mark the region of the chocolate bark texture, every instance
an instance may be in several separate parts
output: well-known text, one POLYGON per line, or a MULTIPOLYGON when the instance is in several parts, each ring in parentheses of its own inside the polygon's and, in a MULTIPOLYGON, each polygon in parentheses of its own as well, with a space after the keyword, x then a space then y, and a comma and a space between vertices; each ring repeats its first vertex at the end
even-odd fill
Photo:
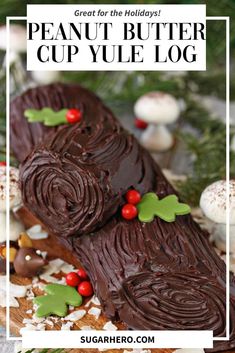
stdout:
MULTIPOLYGON (((168 223, 156 217, 152 223, 142 223, 137 220, 126 221, 117 214, 113 219, 97 232, 77 238, 68 239, 73 248, 90 277, 96 294, 100 300, 106 315, 113 320, 120 320, 126 323, 129 329, 144 330, 213 330, 215 336, 226 336, 226 267, 209 242, 207 237, 190 215, 184 216, 178 216, 175 222, 168 223)), ((230 341, 221 341, 215 343, 213 351, 221 351, 235 348, 235 288, 234 277, 231 276, 230 325, 230 341)), ((154 191, 161 197, 174 193, 173 189, 157 167, 155 167, 155 182, 154 191)))
POLYGON ((100 115, 100 121, 89 123, 84 120, 81 125, 67 126, 56 133, 30 154, 22 164, 20 171, 21 187, 24 204, 45 224, 50 231, 60 236, 75 236, 90 232, 100 227, 115 214, 120 205, 125 202, 124 196, 128 189, 133 188, 137 189, 142 193, 147 192, 153 185, 154 175, 151 163, 151 159, 147 152, 142 149, 134 137, 122 129, 112 117, 110 119, 105 115, 100 115))
POLYGON ((95 121, 97 120, 96 116, 100 112, 99 107, 103 106, 101 100, 90 91, 78 85, 57 83, 44 86, 41 86, 27 90, 26 92, 12 100, 10 106, 10 125, 11 131, 10 135, 11 143, 11 148, 18 161, 21 162, 30 154, 35 145, 36 145, 45 139, 49 134, 53 134, 63 126, 48 127, 43 124, 38 122, 32 123, 28 123, 28 122, 24 115, 25 110, 33 108, 39 110, 46 107, 49 107, 56 111, 66 108, 70 109, 75 108, 80 109, 84 114, 86 120, 95 121))
MULTIPOLYGON (((207 237, 190 215, 177 217, 176 222, 168 223, 156 217, 151 223, 142 223, 138 220, 126 221, 120 215, 120 208, 125 192, 133 187, 143 193, 154 190, 160 199, 167 195, 176 193, 164 176, 147 151, 143 150, 132 136, 125 132, 109 110, 100 103, 90 109, 97 113, 90 118, 85 115, 80 125, 64 127, 49 137, 28 156, 22 165, 20 175, 23 198, 26 205, 52 232, 56 233, 63 247, 73 251, 80 260, 89 274, 96 293, 100 300, 106 315, 113 320, 122 320, 129 329, 152 330, 174 330, 178 329, 197 330, 214 330, 214 336, 225 336, 226 325, 225 294, 225 285, 226 279, 225 264, 215 252, 207 237)), ((231 341, 217 342, 214 351, 220 351, 235 348, 235 278, 231 275, 231 296, 230 325, 231 341)), ((95 97, 93 107, 97 102, 95 97)))

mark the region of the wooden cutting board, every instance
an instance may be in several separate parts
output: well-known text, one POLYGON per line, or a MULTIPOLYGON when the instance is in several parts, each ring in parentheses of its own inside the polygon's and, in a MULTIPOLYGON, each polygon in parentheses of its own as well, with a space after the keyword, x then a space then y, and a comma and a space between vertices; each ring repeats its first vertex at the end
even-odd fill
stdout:
MULTIPOLYGON (((72 257, 70 252, 63 250, 53 235, 49 235, 48 239, 33 241, 34 247, 43 251, 47 251, 49 257, 53 257, 60 258, 65 261, 73 264, 77 268, 81 267, 81 266, 76 257, 72 257)), ((31 310, 33 306, 32 300, 28 300, 25 298, 19 298, 19 308, 11 308, 10 313, 10 324, 11 334, 14 336, 20 336, 20 329, 25 326, 23 323, 23 319, 31 319, 33 314, 27 314, 26 311, 31 310)), ((94 320, 94 316, 86 315, 81 319, 74 323, 73 330, 78 329, 83 326, 90 326, 96 329, 102 329, 105 323, 109 321, 104 314, 101 314, 98 320, 94 320)), ((23 208, 18 211, 17 215, 25 225, 26 229, 36 224, 40 223, 27 209, 23 208)), ((23 285, 28 285, 32 283, 30 279, 20 277, 15 274, 11 276, 11 281, 16 284, 23 285)), ((100 352, 96 349, 73 349, 71 350, 66 350, 67 352, 80 353, 91 353, 100 352)), ((0 324, 4 326, 6 322, 6 310, 0 307, 0 324)), ((152 349, 152 353, 171 353, 172 349, 152 349)), ((60 330, 62 322, 60 319, 53 327, 46 326, 47 330, 56 329, 60 330)), ((120 329, 125 329, 125 325, 119 322, 114 324, 120 329)), ((35 295, 40 295, 43 293, 37 288, 33 288, 35 295)), ((79 310, 85 309, 88 311, 89 308, 85 307, 88 299, 79 308, 79 310)), ((108 353, 120 353, 124 350, 109 350, 108 353)))

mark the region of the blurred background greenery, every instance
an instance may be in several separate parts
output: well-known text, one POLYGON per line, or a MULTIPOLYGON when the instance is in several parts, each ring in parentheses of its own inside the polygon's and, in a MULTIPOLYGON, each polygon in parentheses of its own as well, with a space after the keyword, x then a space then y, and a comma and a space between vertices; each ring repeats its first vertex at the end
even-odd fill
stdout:
MULTIPOLYGON (((125 112, 133 116, 133 105, 137 98, 148 91, 158 90, 167 92, 184 101, 185 108, 180 117, 180 122, 177 126, 175 132, 178 141, 183 143, 191 161, 191 168, 187 171, 188 179, 180 185, 181 193, 183 199, 193 204, 197 204, 202 190, 213 181, 225 178, 226 173, 225 164, 225 142, 226 136, 224 120, 217 119, 215 115, 208 111, 202 103, 200 97, 213 96, 220 100, 225 100, 225 21, 207 21, 207 72, 171 72, 125 72, 121 73, 117 72, 62 72, 60 79, 66 82, 77 82, 91 89, 104 99, 107 104, 119 115, 125 112), (183 121, 184 129, 181 128, 183 121)), ((34 0, 1 0, 0 13, 0 23, 4 25, 6 16, 26 16, 26 4, 45 4, 65 4, 77 4, 77 0, 60 0, 56 1, 34 0)), ((203 1, 197 0, 190 0, 186 1, 169 1, 173 4, 207 4, 207 16, 231 16, 235 14, 235 0, 222 0, 218 1, 212 0, 203 1)), ((0 134, 5 135, 5 78, 3 74, 0 78, 0 134)), ((235 100, 235 81, 234 64, 235 42, 235 21, 232 21, 230 34, 232 63, 231 78, 231 100, 235 100)), ((170 3, 166 0, 144 1, 104 1, 85 1, 81 3, 96 3, 151 4, 170 3)), ((231 151, 231 176, 235 178, 235 160, 234 151, 231 151)), ((4 158, 5 149, 3 145, 0 158, 4 158)), ((235 131, 231 129, 231 140, 235 131)))

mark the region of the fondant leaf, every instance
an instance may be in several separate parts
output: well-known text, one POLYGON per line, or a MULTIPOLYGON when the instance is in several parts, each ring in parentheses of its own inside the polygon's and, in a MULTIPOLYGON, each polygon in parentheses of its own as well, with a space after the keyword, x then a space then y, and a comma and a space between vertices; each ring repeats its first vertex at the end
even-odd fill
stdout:
POLYGON ((58 296, 66 302, 66 304, 74 306, 78 306, 82 304, 82 298, 81 296, 74 287, 71 287, 67 285, 63 285, 54 283, 52 284, 48 284, 45 288, 46 293, 49 293, 47 294, 58 296))
POLYGON ((154 218, 155 215, 167 222, 174 222, 177 215, 184 215, 190 213, 191 209, 187 204, 181 203, 178 200, 177 196, 172 194, 167 196, 163 199, 159 200, 158 196, 154 193, 146 193, 142 198, 140 202, 137 206, 138 210, 138 217, 141 222, 151 222, 154 218))
POLYGON ((45 317, 51 315, 56 315, 62 317, 66 316, 67 312, 67 306, 65 302, 58 297, 53 295, 46 295, 44 296, 40 296, 34 299, 34 303, 38 305, 39 306, 36 313, 38 318, 39 317, 45 317))
POLYGON ((78 306, 82 305, 82 299, 81 295, 77 292, 75 288, 69 286, 58 284, 50 284, 45 287, 45 291, 48 295, 36 297, 33 302, 38 305, 38 310, 37 308, 36 314, 38 317, 42 317, 50 315, 56 315, 62 317, 66 316, 68 309, 67 305, 78 306))
POLYGON ((50 126, 55 126, 67 123, 66 116, 68 109, 63 109, 59 111, 54 111, 50 108, 46 107, 40 110, 33 109, 29 109, 25 110, 24 114, 28 121, 32 123, 35 122, 41 122, 45 124, 43 125, 50 126))

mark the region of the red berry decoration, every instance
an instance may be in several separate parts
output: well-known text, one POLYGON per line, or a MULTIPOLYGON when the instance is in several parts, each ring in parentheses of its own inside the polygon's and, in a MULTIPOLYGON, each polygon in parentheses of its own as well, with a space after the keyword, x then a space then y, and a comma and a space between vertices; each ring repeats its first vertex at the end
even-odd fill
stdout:
POLYGON ((81 281, 77 273, 73 272, 71 272, 67 274, 66 277, 66 281, 67 285, 74 287, 77 287, 81 281))
POLYGON ((148 124, 144 121, 138 118, 135 119, 135 124, 136 128, 141 129, 143 130, 147 128, 148 124))
POLYGON ((126 199, 129 204, 131 204, 135 205, 139 203, 141 199, 141 197, 140 193, 136 190, 129 190, 126 194, 126 199))
POLYGON ((137 216, 138 212, 136 206, 132 204, 125 204, 122 208, 122 217, 125 219, 129 220, 133 219, 137 216))
POLYGON ((0 166, 6 166, 6 162, 5 161, 1 161, 0 164, 0 166))
POLYGON ((93 293, 93 289, 91 283, 88 281, 85 281, 81 282, 78 286, 78 290, 79 294, 85 297, 88 297, 92 295, 93 293))
POLYGON ((81 111, 78 109, 72 109, 68 110, 66 114, 66 118, 67 122, 71 123, 71 124, 75 123, 80 122, 82 115, 81 111))
POLYGON ((82 269, 79 269, 77 273, 80 279, 84 280, 88 279, 88 276, 84 269, 80 268, 82 269))

